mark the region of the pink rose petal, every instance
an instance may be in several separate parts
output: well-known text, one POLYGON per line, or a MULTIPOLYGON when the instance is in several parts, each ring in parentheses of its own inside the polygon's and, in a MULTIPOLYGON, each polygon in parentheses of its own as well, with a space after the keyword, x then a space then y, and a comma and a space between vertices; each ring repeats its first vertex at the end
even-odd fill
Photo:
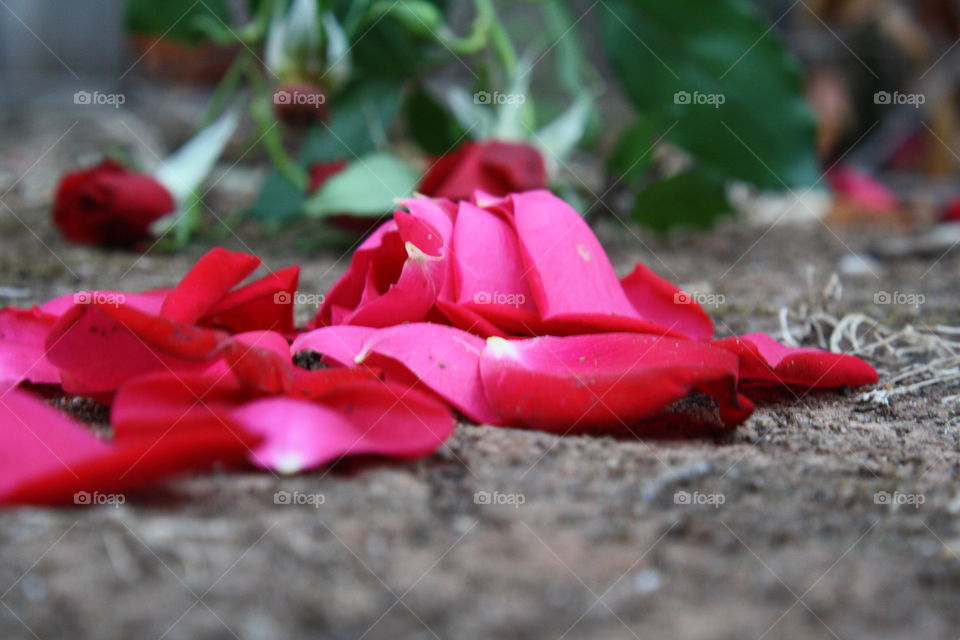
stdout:
POLYGON ((508 221, 496 213, 482 209, 468 202, 460 202, 454 231, 453 260, 456 303, 499 326, 518 333, 532 333, 540 324, 539 315, 532 292, 526 280, 526 270, 521 261, 516 233, 508 221))
POLYGON ((290 352, 294 355, 304 351, 312 351, 322 354, 327 360, 342 366, 354 366, 356 356, 362 352, 364 344, 369 337, 375 334, 379 330, 374 328, 348 325, 329 326, 304 333, 297 337, 290 348, 290 352))
POLYGON ((249 432, 261 435, 264 441, 253 453, 254 464, 284 473, 294 473, 316 467, 347 455, 371 454, 410 458, 428 454, 440 446, 453 431, 455 423, 449 411, 437 402, 417 392, 389 386, 381 382, 355 382, 340 385, 314 402, 289 398, 268 398, 252 402, 231 412, 232 418, 249 432))
POLYGON ((9 307, 0 310, 0 388, 5 384, 15 385, 25 380, 38 384, 60 384, 59 370, 47 360, 45 345, 46 337, 56 320, 55 316, 43 312, 38 309, 20 309, 9 307))
POLYGON ((363 352, 356 358, 361 362, 382 369, 389 380, 396 371, 390 361, 400 364, 408 370, 419 383, 448 402, 475 422, 492 424, 498 422, 498 417, 488 405, 479 375, 479 358, 485 344, 483 339, 455 328, 431 323, 411 323, 381 330, 369 337, 363 345, 363 352))
POLYGON ((343 366, 354 366, 361 363, 383 372, 387 379, 407 386, 425 389, 439 396, 473 420, 482 423, 494 423, 499 420, 487 403, 479 377, 478 360, 484 345, 483 339, 455 328, 433 323, 411 323, 388 328, 373 330, 364 334, 343 326, 321 328, 302 336, 292 346, 293 351, 308 349, 323 353, 343 366))

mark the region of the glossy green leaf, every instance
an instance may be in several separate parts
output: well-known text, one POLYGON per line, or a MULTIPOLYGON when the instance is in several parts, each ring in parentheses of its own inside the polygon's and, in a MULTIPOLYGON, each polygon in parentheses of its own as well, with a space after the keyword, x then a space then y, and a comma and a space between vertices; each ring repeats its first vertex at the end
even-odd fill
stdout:
POLYGON ((125 10, 125 22, 127 29, 134 33, 158 36, 190 43, 195 43, 204 37, 203 30, 197 27, 198 21, 205 19, 220 23, 230 24, 230 15, 226 0, 205 0, 201 3, 194 0, 127 0, 125 10))
POLYGON ((641 191, 636 196, 632 212, 634 219, 642 225, 662 231, 675 227, 709 228, 720 216, 730 212, 724 182, 720 179, 699 170, 694 169, 660 181, 641 191))
POLYGON ((656 141, 662 137, 662 132, 658 132, 655 124, 647 118, 641 118, 625 130, 620 136, 613 150, 607 160, 607 170, 613 180, 618 184, 630 185, 641 177, 652 165, 654 157, 654 149, 656 141))
POLYGON ((427 154, 440 155, 450 152, 459 143, 465 140, 464 129, 441 104, 437 101, 423 88, 418 88, 409 95, 405 107, 407 127, 411 137, 427 154))
POLYGON ((402 87, 397 82, 367 82, 355 86, 337 98, 331 106, 333 115, 329 123, 315 128, 305 141, 302 161, 304 165, 325 161, 348 158, 352 159, 374 150, 385 144, 387 132, 397 114, 401 100, 402 87))
POLYGON ((266 222, 281 222, 295 219, 301 215, 306 196, 299 187, 278 172, 274 172, 265 177, 256 200, 247 213, 252 218, 266 222))
POLYGON ((604 45, 623 88, 638 110, 665 130, 670 129, 669 139, 695 156, 705 166, 728 177, 741 179, 765 188, 782 189, 814 184, 819 174, 814 147, 814 120, 803 96, 800 73, 773 30, 759 18, 746 0, 606 0, 600 14, 604 45))

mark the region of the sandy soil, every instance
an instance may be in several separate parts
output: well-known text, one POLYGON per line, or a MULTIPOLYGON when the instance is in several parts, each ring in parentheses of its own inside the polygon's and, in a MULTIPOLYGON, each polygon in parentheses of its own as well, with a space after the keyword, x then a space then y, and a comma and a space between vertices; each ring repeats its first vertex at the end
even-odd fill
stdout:
MULTIPOLYGON (((445 450, 415 463, 351 460, 313 474, 290 478, 253 474, 187 478, 113 508, 0 511, 0 638, 205 639, 344 638, 678 638, 701 639, 787 638, 956 639, 960 636, 960 495, 957 484, 960 431, 952 389, 935 387, 884 406, 862 403, 856 391, 782 398, 759 408, 747 424, 722 440, 666 442, 563 436, 462 424, 445 450), (275 504, 278 491, 313 504, 275 504)), ((37 120, 4 122, 0 194, 28 169, 0 206, 0 293, 0 304, 25 305, 80 288, 135 289, 172 284, 205 247, 176 256, 107 254, 63 244, 46 224, 48 191, 59 170, 86 156, 92 140, 115 135, 135 151, 139 143, 115 127, 106 132, 86 118, 58 143, 71 121, 37 120)), ((712 235, 638 236, 606 218, 599 227, 621 271, 637 259, 694 290, 723 294, 725 302, 712 309, 720 334, 777 328, 777 309, 806 299, 805 274, 812 267, 821 283, 850 251, 872 243, 871 233, 779 226, 770 231, 725 225, 712 235)), ((838 311, 864 311, 892 326, 960 323, 955 301, 960 253, 882 262, 864 276, 844 276, 845 296, 838 311), (873 303, 876 291, 925 294, 920 308, 873 303)), ((345 265, 336 252, 305 252, 286 239, 264 240, 250 227, 225 234, 224 245, 257 250, 272 267, 303 263, 305 292, 324 292, 345 265)), ((210 202, 217 212, 232 195, 218 188, 210 202)), ((885 377, 902 363, 874 360, 885 377)))

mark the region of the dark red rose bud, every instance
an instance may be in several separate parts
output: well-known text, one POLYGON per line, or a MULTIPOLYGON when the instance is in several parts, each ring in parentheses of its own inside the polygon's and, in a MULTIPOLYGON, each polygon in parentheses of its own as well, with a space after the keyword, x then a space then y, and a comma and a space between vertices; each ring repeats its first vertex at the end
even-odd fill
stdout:
POLYGON ((319 87, 305 83, 281 85, 274 93, 273 99, 276 117, 286 125, 294 127, 306 127, 312 124, 326 121, 329 114, 329 107, 326 93, 319 87))
POLYGON ((439 158, 427 172, 418 188, 419 192, 429 196, 447 198, 454 200, 469 200, 476 189, 480 189, 496 196, 502 196, 512 193, 544 188, 548 182, 543 157, 537 149, 527 144, 489 140, 482 142, 467 142, 452 152, 439 158))
POLYGON ((52 220, 66 238, 74 243, 115 248, 130 248, 151 238, 150 226, 156 220, 176 209, 175 199, 164 186, 148 175, 134 173, 117 163, 108 159, 89 169, 67 174, 61 181, 56 192, 52 220))

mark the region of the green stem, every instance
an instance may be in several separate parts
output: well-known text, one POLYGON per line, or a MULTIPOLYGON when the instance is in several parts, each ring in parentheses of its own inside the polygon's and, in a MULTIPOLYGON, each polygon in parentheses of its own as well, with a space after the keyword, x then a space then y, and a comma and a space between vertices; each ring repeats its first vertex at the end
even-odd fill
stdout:
POLYGON ((457 37, 445 24, 439 31, 437 38, 454 52, 459 55, 469 55, 477 53, 486 47, 491 35, 491 31, 498 20, 491 0, 475 0, 476 16, 471 26, 470 34, 463 37, 457 37))
POLYGON ((251 66, 248 75, 254 95, 250 105, 250 113, 260 135, 261 140, 268 155, 279 172, 286 178, 301 189, 305 190, 309 182, 309 178, 306 171, 296 163, 286 150, 284 146, 278 121, 274 117, 269 93, 265 84, 257 69, 251 66))
POLYGON ((489 5, 489 10, 493 13, 493 17, 490 27, 490 37, 491 43, 495 52, 500 59, 507 73, 507 77, 511 78, 516 75, 518 64, 518 55, 510 37, 506 30, 495 13, 491 0, 477 0, 478 6, 482 2, 489 5))
POLYGON ((249 52, 243 51, 238 54, 215 90, 200 120, 199 131, 212 123, 222 111, 227 100, 236 90, 243 76, 247 74, 252 59, 249 52))

